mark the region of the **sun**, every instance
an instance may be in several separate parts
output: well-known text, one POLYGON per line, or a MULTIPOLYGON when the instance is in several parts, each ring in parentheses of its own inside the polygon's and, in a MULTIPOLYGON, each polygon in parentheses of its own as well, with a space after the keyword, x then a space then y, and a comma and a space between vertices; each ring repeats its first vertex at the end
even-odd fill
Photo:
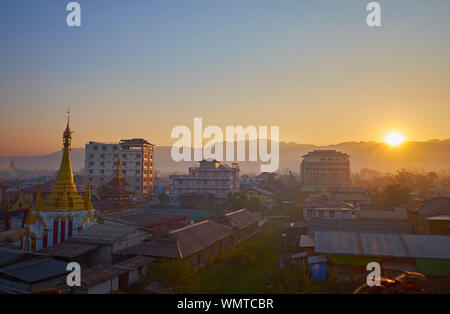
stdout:
POLYGON ((405 138, 404 137, 401 133, 397 132, 391 132, 387 134, 385 138, 385 142, 391 146, 397 146, 403 143, 405 138))

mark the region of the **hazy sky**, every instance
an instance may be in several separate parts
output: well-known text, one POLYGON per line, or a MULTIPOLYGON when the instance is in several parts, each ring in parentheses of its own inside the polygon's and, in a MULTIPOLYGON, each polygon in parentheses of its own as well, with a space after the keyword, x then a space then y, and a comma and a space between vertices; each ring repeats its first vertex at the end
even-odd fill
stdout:
POLYGON ((158 145, 168 145, 176 141, 169 136, 172 128, 178 125, 193 126, 193 117, 202 117, 205 125, 279 125, 281 140, 303 143, 328 144, 354 140, 382 140, 389 130, 399 130, 410 140, 446 139, 450 136, 450 0, 410 0, 380 1, 382 8, 382 27, 374 30, 366 25, 366 6, 370 0, 126 0, 80 0, 82 11, 82 27, 76 29, 66 26, 66 0, 1 0, 0 9, 0 155, 46 154, 60 149, 66 109, 70 104, 74 147, 82 147, 88 140, 115 141, 125 138, 143 137, 158 145))

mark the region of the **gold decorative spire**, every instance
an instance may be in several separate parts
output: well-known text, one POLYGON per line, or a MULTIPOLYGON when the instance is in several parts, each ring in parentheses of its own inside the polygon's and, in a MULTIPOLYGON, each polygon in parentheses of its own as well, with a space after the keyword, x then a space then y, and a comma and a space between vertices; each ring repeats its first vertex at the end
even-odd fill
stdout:
POLYGON ((28 211, 27 216, 25 221, 25 225, 30 226, 34 225, 36 221, 36 217, 33 214, 33 210, 31 207, 28 211))
MULTIPOLYGON (((41 215, 41 213, 44 209, 44 203, 42 195, 42 191, 41 184, 38 185, 38 190, 36 198, 35 203, 32 209, 30 209, 30 213, 33 209, 35 210, 35 214, 34 215, 32 214, 34 216, 32 221, 33 225, 35 221, 38 220, 40 224, 41 225, 45 227, 46 226, 45 221, 41 215)), ((28 224, 27 221, 24 223, 28 224)))
POLYGON ((116 171, 115 174, 116 178, 120 179, 122 178, 121 165, 121 161, 119 156, 118 158, 116 167, 116 171))
POLYGON ((27 207, 27 203, 23 200, 23 196, 22 191, 20 185, 18 185, 17 190, 17 200, 14 206, 13 210, 22 209, 28 208, 27 207))
POLYGON ((83 209, 87 210, 87 212, 85 216, 84 216, 80 226, 82 228, 90 221, 91 223, 95 223, 97 221, 96 220, 93 213, 94 207, 92 206, 90 190, 90 185, 88 182, 87 192, 84 193, 85 208, 83 209))
POLYGON ((37 211, 43 211, 44 209, 44 204, 42 195, 42 191, 41 184, 38 185, 38 190, 36 198, 34 207, 36 210, 37 211))
POLYGON ((62 204, 68 208, 64 210, 84 210, 84 203, 83 198, 79 195, 74 182, 72 169, 71 166, 70 154, 71 146, 72 132, 70 128, 70 121, 68 116, 66 129, 63 134, 63 154, 59 171, 58 173, 56 182, 50 194, 46 199, 44 205, 45 210, 61 210, 60 205, 62 198, 67 199, 62 204))
POLYGON ((87 188, 87 190, 84 194, 84 209, 89 211, 93 209, 95 209, 94 208, 91 201, 90 184, 91 183, 88 183, 87 188))

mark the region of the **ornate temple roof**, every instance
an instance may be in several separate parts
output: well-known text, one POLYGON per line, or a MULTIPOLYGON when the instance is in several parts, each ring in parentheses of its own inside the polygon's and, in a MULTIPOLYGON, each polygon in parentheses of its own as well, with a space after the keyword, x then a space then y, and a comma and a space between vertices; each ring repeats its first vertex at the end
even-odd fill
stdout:
POLYGON ((121 168, 121 162, 120 157, 117 162, 117 165, 114 177, 107 185, 110 189, 102 193, 104 198, 111 200, 122 200, 127 199, 135 193, 126 190, 128 184, 126 180, 122 175, 121 168))

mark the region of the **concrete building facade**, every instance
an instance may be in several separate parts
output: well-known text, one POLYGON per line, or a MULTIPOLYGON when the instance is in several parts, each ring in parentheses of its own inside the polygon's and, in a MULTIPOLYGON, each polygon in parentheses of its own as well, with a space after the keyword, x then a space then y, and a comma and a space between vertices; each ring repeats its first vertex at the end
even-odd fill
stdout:
POLYGON ((139 195, 147 195, 153 193, 154 181, 154 145, 143 139, 132 139, 130 140, 122 140, 118 143, 109 143, 89 142, 85 148, 85 167, 88 180, 90 184, 98 187, 106 184, 113 179, 119 160, 121 161, 121 171, 128 184, 128 190, 139 195))
POLYGON ((199 196, 210 195, 215 200, 219 202, 226 199, 229 193, 239 192, 240 187, 239 172, 239 165, 235 162, 231 167, 214 160, 210 161, 204 160, 200 162, 199 167, 190 167, 188 175, 176 175, 170 176, 171 196, 180 198, 183 194, 192 196, 199 195, 199 196))
POLYGON ((347 154, 333 150, 315 150, 303 156, 303 160, 301 164, 301 175, 302 183, 306 186, 317 188, 324 187, 329 187, 346 186, 350 185, 350 156, 347 154))

